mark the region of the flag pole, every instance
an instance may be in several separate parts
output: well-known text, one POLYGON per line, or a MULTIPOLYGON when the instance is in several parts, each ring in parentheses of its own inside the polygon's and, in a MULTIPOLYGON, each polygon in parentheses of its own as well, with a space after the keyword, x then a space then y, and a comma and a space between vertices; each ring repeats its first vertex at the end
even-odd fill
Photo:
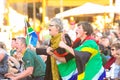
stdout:
POLYGON ((35 0, 33 0, 33 29, 35 29, 35 25, 36 15, 36 5, 35 0))

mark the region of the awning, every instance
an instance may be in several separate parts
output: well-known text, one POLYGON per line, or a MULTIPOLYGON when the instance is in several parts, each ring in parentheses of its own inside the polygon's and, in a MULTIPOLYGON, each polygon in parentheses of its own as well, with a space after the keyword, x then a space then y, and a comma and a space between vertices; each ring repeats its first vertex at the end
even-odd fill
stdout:
MULTIPOLYGON (((47 6, 61 7, 59 6, 61 6, 61 1, 63 4, 62 4, 64 7, 67 6, 71 7, 74 6, 79 6, 85 4, 87 2, 91 2, 96 4, 105 5, 109 5, 110 1, 111 0, 45 0, 47 6)), ((39 2, 43 2, 43 0, 5 0, 8 1, 10 3, 20 3, 18 2, 26 3, 39 2)))
POLYGON ((56 17, 60 17, 58 18, 62 17, 75 16, 81 15, 85 15, 88 14, 86 15, 90 14, 88 15, 92 14, 96 14, 109 13, 119 13, 120 11, 120 9, 116 8, 118 7, 112 6, 105 6, 97 4, 91 3, 87 3, 85 4, 84 4, 78 7, 70 9, 70 10, 65 11, 61 13, 56 14, 56 17))
POLYGON ((57 7, 61 6, 60 2, 61 3, 62 2, 64 3, 61 5, 65 6, 70 6, 68 7, 76 6, 80 6, 88 2, 89 2, 102 5, 109 5, 110 4, 110 0, 46 0, 47 7, 48 6, 53 6, 57 7))
POLYGON ((43 0, 6 0, 7 2, 12 3, 28 3, 37 2, 41 2, 43 0))

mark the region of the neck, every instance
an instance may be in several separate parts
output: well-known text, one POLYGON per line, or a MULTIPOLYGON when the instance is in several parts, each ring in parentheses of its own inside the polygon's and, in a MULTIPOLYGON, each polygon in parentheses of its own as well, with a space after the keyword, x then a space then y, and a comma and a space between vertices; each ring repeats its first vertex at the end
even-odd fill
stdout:
POLYGON ((51 37, 55 37, 59 35, 60 34, 62 33, 58 33, 56 34, 55 34, 51 37))
POLYGON ((59 32, 55 32, 52 36, 54 37, 55 36, 59 34, 59 32))
POLYGON ((23 56, 26 50, 26 48, 23 48, 21 52, 22 54, 23 56))
POLYGON ((87 36, 88 35, 86 35, 85 35, 80 38, 82 42, 87 36))

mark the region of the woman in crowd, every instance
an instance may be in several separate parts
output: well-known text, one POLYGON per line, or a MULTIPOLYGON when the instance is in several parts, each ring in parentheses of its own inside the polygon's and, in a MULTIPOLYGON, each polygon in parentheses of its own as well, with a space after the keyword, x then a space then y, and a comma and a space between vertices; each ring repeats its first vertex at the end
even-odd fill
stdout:
POLYGON ((111 53, 114 55, 115 59, 115 60, 111 65, 109 70, 107 70, 107 77, 113 80, 118 80, 118 76, 119 78, 118 74, 120 70, 120 42, 116 42, 118 43, 113 43, 111 46, 111 53))
POLYGON ((105 71, 102 65, 102 60, 100 55, 100 51, 98 45, 95 40, 91 37, 92 32, 93 34, 93 29, 90 23, 86 22, 80 22, 78 25, 77 30, 76 28, 77 38, 74 43, 75 44, 77 45, 75 47, 77 48, 74 49, 65 44, 64 40, 60 42, 59 46, 62 48, 66 49, 70 54, 74 55, 76 60, 78 72, 78 80, 103 80, 105 77, 105 71))

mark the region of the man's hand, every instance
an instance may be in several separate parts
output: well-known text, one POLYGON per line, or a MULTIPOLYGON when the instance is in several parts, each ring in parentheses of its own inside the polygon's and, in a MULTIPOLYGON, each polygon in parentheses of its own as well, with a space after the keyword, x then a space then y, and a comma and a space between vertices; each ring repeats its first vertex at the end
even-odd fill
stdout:
POLYGON ((6 73, 4 76, 8 78, 15 77, 15 74, 11 72, 10 73, 6 73))

